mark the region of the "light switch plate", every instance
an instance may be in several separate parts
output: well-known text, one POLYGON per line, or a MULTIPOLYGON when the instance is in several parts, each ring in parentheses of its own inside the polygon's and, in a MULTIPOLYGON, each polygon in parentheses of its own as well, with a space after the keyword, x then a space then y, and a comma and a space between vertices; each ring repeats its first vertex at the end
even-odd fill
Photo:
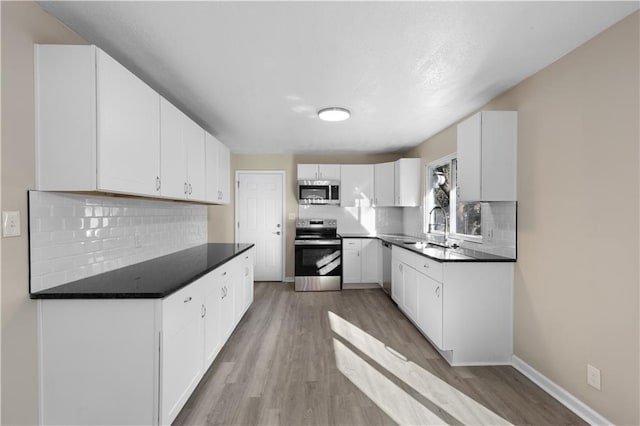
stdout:
POLYGON ((3 237, 13 237, 20 236, 20 229, 21 225, 20 220, 20 211, 2 211, 3 237))
POLYGON ((587 364, 587 383, 591 386, 598 390, 601 390, 601 373, 599 369, 589 364, 587 364))

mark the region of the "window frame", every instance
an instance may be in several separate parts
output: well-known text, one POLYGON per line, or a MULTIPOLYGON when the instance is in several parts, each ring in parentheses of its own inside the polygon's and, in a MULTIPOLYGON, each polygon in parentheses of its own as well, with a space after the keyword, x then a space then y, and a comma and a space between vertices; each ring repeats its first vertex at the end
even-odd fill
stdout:
MULTIPOLYGON (((458 240, 476 243, 483 243, 482 232, 479 236, 456 232, 456 216, 458 200, 457 199, 457 153, 452 153, 431 162, 425 166, 424 199, 425 210, 423 216, 423 233, 429 236, 429 213, 434 206, 435 208, 434 198, 431 192, 433 188, 431 182, 432 170, 449 162, 451 173, 451 183, 450 200, 448 212, 448 222, 449 228, 448 237, 458 240)), ((434 230, 430 233, 439 236, 444 236, 444 231, 434 230)), ((481 218, 483 206, 481 202, 477 202, 481 204, 481 218)))

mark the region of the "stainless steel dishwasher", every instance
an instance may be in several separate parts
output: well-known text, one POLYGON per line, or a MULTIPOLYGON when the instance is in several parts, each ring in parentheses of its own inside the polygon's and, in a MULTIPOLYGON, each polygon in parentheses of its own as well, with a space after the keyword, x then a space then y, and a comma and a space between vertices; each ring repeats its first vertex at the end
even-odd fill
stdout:
POLYGON ((382 270, 383 286, 383 290, 391 297, 391 283, 392 261, 392 251, 391 244, 383 241, 382 244, 382 270))

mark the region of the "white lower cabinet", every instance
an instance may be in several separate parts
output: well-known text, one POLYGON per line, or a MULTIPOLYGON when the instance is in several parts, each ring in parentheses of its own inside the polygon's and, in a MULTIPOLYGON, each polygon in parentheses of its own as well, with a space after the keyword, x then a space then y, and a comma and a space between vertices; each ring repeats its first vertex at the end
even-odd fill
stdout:
MULTIPOLYGON (((396 302, 401 308, 404 306, 404 281, 405 279, 404 270, 407 266, 405 264, 394 258, 392 261, 392 288, 391 292, 392 296, 392 300, 396 302)), ((395 251, 395 248, 391 249, 395 251)))
POLYGON ((161 419, 166 420, 175 418, 197 385, 203 374, 203 352, 204 348, 202 310, 204 300, 203 281, 199 280, 162 300, 162 332, 160 364, 161 394, 161 419))
POLYGON ((42 299, 38 301, 39 319, 39 339, 41 424, 125 425, 136 424, 170 424, 178 414, 253 300, 253 252, 252 248, 164 299, 42 299), (233 303, 239 294, 243 303, 233 303))
POLYGON ((443 322, 442 313, 443 309, 442 298, 442 284, 430 277, 421 273, 417 273, 417 282, 418 292, 417 299, 419 302, 419 309, 416 314, 416 322, 418 327, 429 337, 433 344, 440 348, 442 347, 442 338, 443 322))
POLYGON ((497 365, 510 363, 513 351, 512 331, 513 327, 512 301, 513 289, 513 263, 493 262, 439 262, 405 249, 394 246, 392 250, 392 298, 406 315, 431 342, 451 365, 497 365))
POLYGON ((378 266, 378 252, 379 240, 371 238, 343 238, 343 252, 342 256, 343 268, 343 283, 379 283, 378 266))

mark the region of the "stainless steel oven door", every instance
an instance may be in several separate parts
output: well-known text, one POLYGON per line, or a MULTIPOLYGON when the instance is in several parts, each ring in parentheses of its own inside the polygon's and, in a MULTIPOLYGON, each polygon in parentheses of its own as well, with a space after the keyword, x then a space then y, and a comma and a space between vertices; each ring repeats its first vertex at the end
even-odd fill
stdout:
POLYGON ((342 271, 341 256, 341 245, 340 240, 331 240, 314 239, 310 240, 295 240, 295 291, 313 291, 340 290, 341 286, 342 271))

